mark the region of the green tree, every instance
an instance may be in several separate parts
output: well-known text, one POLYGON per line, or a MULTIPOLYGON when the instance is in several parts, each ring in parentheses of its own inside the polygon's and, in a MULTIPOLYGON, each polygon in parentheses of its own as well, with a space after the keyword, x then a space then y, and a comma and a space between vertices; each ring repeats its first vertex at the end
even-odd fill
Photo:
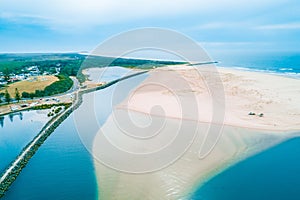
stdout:
POLYGON ((32 100, 35 96, 35 94, 34 93, 30 93, 29 96, 32 100))
POLYGON ((17 101, 18 102, 21 100, 21 96, 17 88, 15 90, 15 98, 17 101))
POLYGON ((9 104, 11 100, 11 97, 7 90, 5 92, 5 101, 9 104))
POLYGON ((2 100, 2 98, 3 98, 5 93, 0 93, 0 103, 4 102, 2 100))
POLYGON ((22 98, 30 98, 30 94, 29 93, 24 91, 23 93, 22 91, 22 98))

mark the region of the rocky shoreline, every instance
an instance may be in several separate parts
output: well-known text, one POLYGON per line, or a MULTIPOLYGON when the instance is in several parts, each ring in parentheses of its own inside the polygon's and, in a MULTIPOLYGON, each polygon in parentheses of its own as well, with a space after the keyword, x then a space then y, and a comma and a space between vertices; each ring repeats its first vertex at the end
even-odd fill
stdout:
POLYGON ((75 93, 74 104, 68 108, 63 112, 59 115, 53 118, 48 122, 46 124, 32 141, 29 143, 27 145, 16 158, 7 168, 4 172, 0 177, 0 198, 4 196, 5 193, 16 179, 19 174, 20 174, 22 170, 27 164, 31 158, 37 151, 39 148, 57 127, 75 110, 82 104, 83 100, 82 96, 84 94, 92 92, 106 88, 119 82, 120 81, 142 74, 146 73, 148 71, 144 71, 136 73, 108 82, 108 83, 97 87, 79 91, 79 92, 75 93))

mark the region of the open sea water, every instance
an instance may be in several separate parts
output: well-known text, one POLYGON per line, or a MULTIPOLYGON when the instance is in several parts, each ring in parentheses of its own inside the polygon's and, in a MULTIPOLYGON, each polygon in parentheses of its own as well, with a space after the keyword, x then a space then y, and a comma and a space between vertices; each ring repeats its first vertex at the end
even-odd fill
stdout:
MULTIPOLYGON (((276 200, 300 200, 300 137, 291 139, 240 162, 209 180, 205 184, 198 188, 191 198, 194 200, 261 200, 269 199, 276 200)), ((215 58, 220 61, 219 66, 231 67, 243 70, 255 71, 285 76, 293 78, 300 79, 300 53, 271 53, 250 53, 224 54, 220 57, 215 58)), ((300 84, 294 86, 299 88, 300 84)))
MULTIPOLYGON (((97 199, 98 195, 97 186, 92 157, 83 145, 77 133, 72 115, 64 121, 46 141, 23 170, 10 189, 2 199, 7 200, 19 200, 64 199, 68 200, 97 199)), ((285 142, 239 163, 213 178, 197 190, 191 198, 194 199, 212 200, 267 199, 282 199, 289 200, 300 199, 300 139, 296 138, 285 142)), ((225 55, 214 59, 220 62, 218 65, 228 67, 233 67, 245 70, 259 71, 279 74, 296 78, 300 78, 300 53, 273 53, 271 54, 257 54, 225 55)), ((18 116, 12 121, 7 117, 1 121, 0 125, 4 123, 3 128, 0 127, 1 160, 0 168, 2 171, 5 167, 26 144, 35 135, 46 121, 36 123, 30 120, 26 123, 32 114, 28 114, 24 113, 21 121, 21 116, 18 116), (8 153, 8 147, 11 148, 13 153, 8 153)), ((96 114, 100 121, 105 120, 110 111, 110 107, 101 106, 97 108, 102 110, 96 114)), ((104 95, 114 88, 100 91, 98 95, 104 95)), ((109 94, 102 103, 110 103, 109 94)), ((114 69, 113 77, 115 78, 117 71, 114 69)), ((136 80, 132 82, 137 84, 142 80, 136 80)), ((126 72, 122 68, 120 76, 126 72)))
POLYGON ((278 74, 294 78, 300 79, 300 52, 246 52, 248 53, 238 52, 233 53, 231 52, 223 52, 222 55, 216 56, 212 58, 219 62, 218 65, 219 66, 235 68, 243 70, 257 71, 267 73, 278 74))

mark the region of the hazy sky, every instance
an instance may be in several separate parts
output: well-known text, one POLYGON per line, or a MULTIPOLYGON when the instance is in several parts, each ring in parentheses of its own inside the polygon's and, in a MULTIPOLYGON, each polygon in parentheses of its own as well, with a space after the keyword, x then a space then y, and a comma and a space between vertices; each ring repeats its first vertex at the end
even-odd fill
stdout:
POLYGON ((189 36, 209 50, 242 50, 285 51, 300 51, 300 5, 299 0, 238 0, 230 0, 226 1, 216 0, 89 0, 0 0, 0 52, 27 52, 90 51, 97 46, 100 42, 113 35, 130 29, 144 27, 159 27, 173 29, 189 36))

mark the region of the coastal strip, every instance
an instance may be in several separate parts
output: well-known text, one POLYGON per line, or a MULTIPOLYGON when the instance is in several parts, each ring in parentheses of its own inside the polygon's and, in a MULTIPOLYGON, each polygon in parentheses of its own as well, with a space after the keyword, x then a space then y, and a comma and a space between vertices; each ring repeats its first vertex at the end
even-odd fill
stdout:
POLYGON ((20 154, 16 158, 7 168, 1 176, 0 179, 0 198, 4 196, 5 193, 16 179, 19 174, 20 174, 22 170, 27 164, 31 158, 37 151, 39 148, 57 127, 75 110, 81 105, 83 100, 82 96, 87 93, 94 92, 111 86, 123 80, 139 75, 149 72, 147 71, 142 71, 137 73, 136 73, 114 80, 103 85, 75 92, 75 96, 73 105, 68 108, 59 115, 51 119, 41 130, 33 140, 24 147, 20 154))
POLYGON ((93 141, 93 153, 99 157, 105 155, 106 160, 93 159, 97 176, 99 199, 192 199, 195 191, 213 177, 239 162, 295 136, 300 129, 300 93, 299 80, 257 72, 243 71, 227 68, 217 68, 217 72, 210 72, 209 66, 197 67, 183 65, 155 68, 149 72, 149 76, 127 95, 125 99, 118 104, 114 105, 114 113, 109 116, 101 126, 101 134, 97 134, 93 141), (218 95, 214 113, 211 92, 217 92, 208 88, 207 82, 214 83, 214 77, 220 77, 224 90, 224 107, 225 115, 223 123, 213 120, 213 115, 222 112, 218 103, 223 101, 218 95), (119 159, 117 151, 113 153, 109 147, 106 151, 103 138, 107 140, 120 151, 127 152, 129 156, 119 159), (198 155, 204 147, 205 143, 209 149, 212 144, 214 148, 204 158, 198 155), (138 123, 139 127, 144 127, 141 131, 126 121, 126 117, 130 116, 130 122, 138 123), (150 171, 146 173, 126 173, 141 168, 150 171), (222 132, 217 132, 213 129, 215 125, 222 125, 222 132), (167 163, 162 163, 173 156, 176 161, 167 163), (164 112, 153 112, 155 107, 160 107, 164 112), (183 144, 187 146, 186 150, 177 151, 183 144), (194 139, 187 139, 190 133, 194 134, 194 139), (207 137, 221 133, 218 138, 207 137), (150 172, 151 168, 158 169, 159 164, 161 169, 150 172), (169 154, 164 153, 165 150, 170 150, 169 154), (129 137, 125 132, 132 133, 129 137), (155 132, 155 137, 143 138, 154 135, 155 132), (160 127, 157 122, 162 122, 160 127), (194 109, 196 113, 192 116, 194 109), (197 103, 195 107, 193 101, 197 103), (120 166, 119 168, 110 166, 120 166), (110 161, 118 161, 114 163, 110 161))

